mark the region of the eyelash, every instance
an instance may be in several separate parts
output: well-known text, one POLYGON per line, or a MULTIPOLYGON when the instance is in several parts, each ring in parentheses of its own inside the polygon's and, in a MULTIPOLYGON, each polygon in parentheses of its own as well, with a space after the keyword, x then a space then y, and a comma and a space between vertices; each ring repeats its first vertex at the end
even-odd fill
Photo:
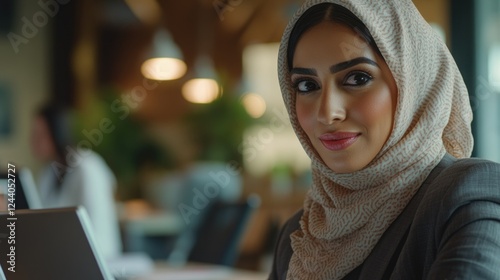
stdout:
POLYGON ((343 84, 349 86, 355 86, 353 87, 359 86, 363 86, 367 84, 372 80, 373 80, 373 76, 367 71, 363 71, 355 70, 357 71, 353 71, 347 74, 343 81, 343 84), (368 81, 360 85, 352 85, 346 84, 346 81, 350 78, 355 76, 358 75, 363 75, 363 76, 368 78, 368 81))
POLYGON ((319 88, 317 84, 313 79, 305 78, 300 78, 294 81, 293 82, 293 87, 297 93, 302 94, 306 94, 310 92, 318 89, 319 88), (307 82, 314 83, 315 87, 315 89, 314 90, 302 91, 299 88, 299 87, 302 82, 307 82))
MULTIPOLYGON (((369 83, 373 80, 373 76, 367 71, 363 71, 357 70, 348 73, 343 80, 342 83, 344 86, 353 87, 360 87, 364 86, 369 83), (367 81, 361 84, 347 84, 346 82, 350 79, 355 77, 357 75, 362 75, 367 78, 367 81)), ((298 94, 306 94, 312 91, 318 90, 320 88, 319 87, 314 79, 308 78, 299 78, 293 81, 292 80, 293 86, 293 87, 298 94), (303 91, 299 90, 299 87, 302 82, 311 82, 315 84, 315 88, 316 89, 303 91)))

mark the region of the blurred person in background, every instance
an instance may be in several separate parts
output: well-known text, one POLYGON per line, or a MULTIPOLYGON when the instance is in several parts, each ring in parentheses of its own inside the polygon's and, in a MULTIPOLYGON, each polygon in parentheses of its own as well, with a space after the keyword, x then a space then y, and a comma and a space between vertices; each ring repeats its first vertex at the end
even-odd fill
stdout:
POLYGON ((38 181, 41 201, 44 208, 53 208, 83 206, 88 213, 92 224, 94 233, 101 251, 105 258, 113 258, 122 253, 122 246, 115 199, 116 179, 112 171, 102 157, 87 147, 76 146, 72 137, 74 127, 69 110, 55 105, 48 105, 41 108, 35 116, 32 128, 31 139, 32 151, 36 159, 41 161, 45 164, 38 181))

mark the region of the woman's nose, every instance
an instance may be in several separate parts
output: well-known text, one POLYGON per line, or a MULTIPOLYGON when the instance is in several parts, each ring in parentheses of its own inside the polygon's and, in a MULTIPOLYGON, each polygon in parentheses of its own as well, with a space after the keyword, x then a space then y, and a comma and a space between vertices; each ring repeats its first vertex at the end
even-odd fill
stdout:
POLYGON ((318 113, 318 121, 326 125, 330 125, 336 122, 340 122, 345 119, 346 115, 345 101, 342 94, 335 87, 329 86, 324 89, 321 95, 318 113))

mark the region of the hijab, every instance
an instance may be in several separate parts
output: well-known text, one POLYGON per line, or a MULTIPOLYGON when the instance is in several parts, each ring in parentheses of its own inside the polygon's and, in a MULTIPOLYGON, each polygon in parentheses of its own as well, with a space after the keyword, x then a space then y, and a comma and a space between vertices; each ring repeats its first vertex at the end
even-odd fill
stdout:
POLYGON ((404 209, 429 174, 447 152, 458 158, 470 156, 473 144, 470 126, 472 115, 467 90, 457 66, 445 44, 422 17, 411 0, 312 0, 305 3, 290 21, 283 34, 278 57, 278 71, 280 86, 293 129, 312 162, 313 183, 306 196, 303 214, 300 221, 300 229, 291 234, 292 256, 289 265, 287 279, 341 279, 365 260, 388 227, 404 209), (351 173, 339 174, 334 172, 323 162, 299 124, 295 108, 295 94, 291 83, 287 55, 289 37, 297 21, 307 9, 321 3, 333 3, 348 9, 366 25, 395 79, 398 90, 398 98, 391 135, 375 158, 363 169, 351 173))

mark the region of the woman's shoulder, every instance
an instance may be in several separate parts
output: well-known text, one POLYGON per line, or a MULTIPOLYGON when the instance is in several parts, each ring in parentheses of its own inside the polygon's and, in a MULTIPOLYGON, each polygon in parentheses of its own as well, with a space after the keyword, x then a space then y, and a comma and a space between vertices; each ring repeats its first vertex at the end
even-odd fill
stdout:
MULTIPOLYGON (((487 160, 474 158, 458 159, 446 155, 422 187, 423 195, 419 201, 415 214, 411 215, 412 219, 407 219, 410 223, 404 247, 398 257, 398 263, 395 267, 393 276, 397 279, 404 279, 413 274, 421 274, 420 278, 437 279, 455 279, 451 275, 461 275, 468 279, 477 279, 479 271, 486 273, 489 269, 498 264, 498 250, 499 246, 497 237, 500 206, 500 164, 487 160), (466 256, 482 256, 473 261, 466 256)), ((388 239, 395 238, 389 234, 388 239)), ((489 279, 499 279, 490 277, 485 277, 489 279)))
POLYGON ((500 174, 500 163, 494 162, 489 160, 477 158, 463 158, 461 159, 456 159, 455 163, 448 168, 444 170, 448 173, 457 175, 458 178, 463 179, 469 180, 470 176, 481 176, 487 174, 487 175, 496 176, 496 180, 500 174))
POLYGON ((492 161, 476 158, 464 158, 462 159, 455 159, 454 162, 442 170, 440 174, 436 177, 432 183, 431 190, 436 190, 445 194, 451 198, 463 196, 469 196, 470 199, 474 199, 478 195, 482 196, 487 195, 496 195, 500 197, 500 164, 492 161))
POLYGON ((451 215, 454 211, 460 207, 475 201, 488 201, 500 204, 500 164, 489 160, 474 158, 468 158, 460 159, 450 158, 451 156, 447 155, 444 160, 448 162, 447 166, 430 182, 426 189, 426 192, 420 204, 431 211, 438 211, 446 216, 451 215))
POLYGON ((106 176, 113 174, 109 166, 103 157, 99 154, 89 149, 82 157, 80 167, 85 175, 91 175, 96 176, 99 174, 106 174, 106 176))

